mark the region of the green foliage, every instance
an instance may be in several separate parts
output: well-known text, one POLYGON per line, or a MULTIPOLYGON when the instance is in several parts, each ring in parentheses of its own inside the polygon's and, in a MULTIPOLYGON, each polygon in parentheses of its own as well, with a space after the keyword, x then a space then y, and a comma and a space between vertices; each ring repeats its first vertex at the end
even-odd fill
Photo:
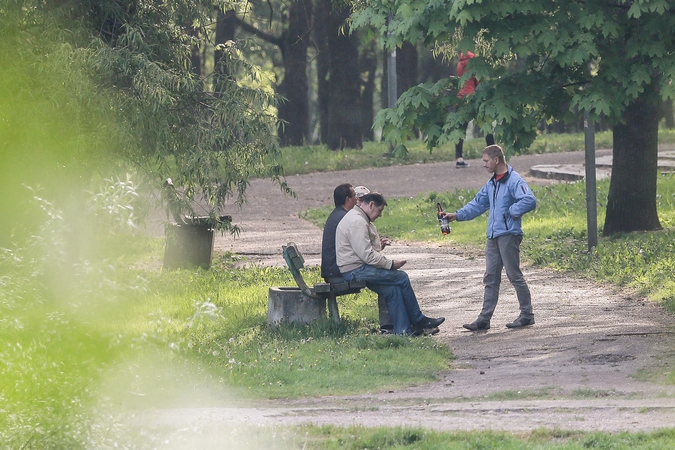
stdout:
MULTIPOLYGON (((278 152, 273 109, 276 98, 257 85, 258 69, 244 60, 235 42, 220 48, 223 57, 218 63, 218 71, 200 78, 192 72, 189 57, 193 40, 185 25, 209 23, 213 2, 181 1, 157 4, 150 2, 122 4, 114 0, 99 2, 45 2, 22 0, 3 5, 4 20, 0 21, 3 40, 0 55, 2 70, 0 114, 10 137, 2 151, 19 155, 26 148, 37 156, 48 156, 43 172, 35 175, 36 169, 21 160, 7 173, 18 171, 21 177, 38 179, 63 174, 88 182, 96 172, 107 179, 111 165, 132 168, 149 188, 158 189, 169 176, 179 188, 182 210, 191 212, 191 200, 202 199, 212 217, 218 216, 224 200, 244 201, 248 179, 253 176, 269 176, 285 188, 280 167, 267 162, 278 152)), ((11 168, 13 159, 2 163, 11 168)), ((34 180, 21 180, 32 186, 34 180)))
POLYGON ((451 59, 460 51, 472 50, 479 55, 468 64, 469 72, 463 79, 449 79, 412 88, 400 98, 396 108, 381 111, 376 122, 386 130, 388 140, 397 145, 410 137, 406 130, 421 129, 426 135, 430 146, 458 140, 457 125, 473 117, 485 132, 489 131, 494 121, 497 141, 504 143, 510 153, 528 148, 535 137, 537 123, 554 119, 569 119, 575 109, 590 111, 592 121, 607 117, 613 124, 621 120, 625 106, 649 89, 657 89, 663 99, 672 98, 675 93, 673 81, 675 58, 666 50, 675 44, 675 36, 662 32, 675 26, 675 18, 663 0, 649 0, 631 3, 630 8, 601 1, 562 4, 548 0, 523 2, 437 1, 394 1, 364 0, 354 2, 353 26, 358 27, 375 26, 386 45, 392 48, 406 41, 413 43, 421 41, 435 45, 438 51, 451 59), (473 74, 480 83, 475 92, 459 101, 456 97, 457 85, 473 74))

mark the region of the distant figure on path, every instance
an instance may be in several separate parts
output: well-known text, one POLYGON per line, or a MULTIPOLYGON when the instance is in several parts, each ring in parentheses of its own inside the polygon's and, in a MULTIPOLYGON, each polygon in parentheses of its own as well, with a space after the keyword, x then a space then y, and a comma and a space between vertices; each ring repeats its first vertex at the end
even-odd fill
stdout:
MULTIPOLYGON (((456 70, 457 76, 462 77, 466 71, 466 67, 470 59, 474 58, 476 56, 472 51, 468 51, 465 53, 460 53, 460 58, 456 70)), ((473 94, 478 84, 477 79, 473 76, 468 80, 467 80, 457 95, 460 99, 466 96, 473 94)), ((456 168, 465 168, 470 166, 463 158, 463 144, 464 140, 462 139, 455 145, 456 161, 456 168)), ((487 147, 495 144, 494 137, 492 134, 488 134, 485 138, 487 147)), ((461 128, 465 134, 468 127, 468 122, 462 125, 461 128)))

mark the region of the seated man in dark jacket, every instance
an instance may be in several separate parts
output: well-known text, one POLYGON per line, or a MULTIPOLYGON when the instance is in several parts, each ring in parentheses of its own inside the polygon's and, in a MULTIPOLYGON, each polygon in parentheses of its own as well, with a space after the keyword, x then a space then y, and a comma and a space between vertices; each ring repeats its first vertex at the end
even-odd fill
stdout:
MULTIPOLYGON (((335 208, 329 216, 324 226, 322 242, 321 275, 327 283, 337 283, 344 282, 344 278, 340 272, 336 262, 335 233, 338 225, 342 218, 357 204, 358 198, 370 192, 366 187, 360 186, 353 188, 351 184, 346 183, 336 187, 333 194, 335 208)), ((383 334, 393 333, 393 325, 384 299, 378 298, 379 315, 380 329, 383 334)))

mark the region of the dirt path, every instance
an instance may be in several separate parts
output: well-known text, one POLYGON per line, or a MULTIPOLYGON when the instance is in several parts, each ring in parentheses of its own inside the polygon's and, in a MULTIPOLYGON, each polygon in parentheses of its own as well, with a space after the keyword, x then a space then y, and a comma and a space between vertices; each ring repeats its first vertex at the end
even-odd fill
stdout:
MULTIPOLYGON (((671 427, 675 422, 675 386, 639 381, 634 376, 644 370, 672 366, 675 356, 673 317, 658 306, 622 290, 544 270, 525 267, 524 271, 532 292, 537 324, 524 330, 507 330, 504 325, 518 315, 515 295, 505 276, 499 305, 488 332, 469 333, 460 326, 475 319, 482 303, 484 258, 466 259, 450 245, 433 247, 396 242, 386 252, 409 261, 404 269, 410 274, 424 312, 448 319, 434 338, 449 345, 457 357, 451 370, 440 375, 440 382, 401 390, 348 397, 328 397, 283 401, 271 401, 239 408, 224 407, 181 409, 181 419, 188 427, 197 424, 229 424, 280 425, 304 423, 377 426, 408 425, 447 430, 491 429, 521 431, 542 427, 585 430, 632 431, 671 427)), ((331 203, 332 189, 339 183, 364 184, 383 193, 388 198, 412 196, 432 190, 441 191, 482 185, 488 177, 476 159, 469 169, 455 170, 452 164, 406 166, 290 177, 289 183, 298 194, 298 201, 285 197, 267 181, 253 181, 250 191, 250 206, 232 215, 245 231, 239 239, 219 237, 216 249, 244 254, 250 263, 281 266, 280 246, 292 240, 302 249, 308 264, 318 264, 322 230, 297 218, 298 210, 331 203)), ((583 162, 582 152, 516 157, 510 163, 523 175, 533 164, 583 162)), ((153 417, 158 424, 175 417, 176 411, 164 410, 153 417)), ((545 180, 528 180, 534 184, 545 180)))

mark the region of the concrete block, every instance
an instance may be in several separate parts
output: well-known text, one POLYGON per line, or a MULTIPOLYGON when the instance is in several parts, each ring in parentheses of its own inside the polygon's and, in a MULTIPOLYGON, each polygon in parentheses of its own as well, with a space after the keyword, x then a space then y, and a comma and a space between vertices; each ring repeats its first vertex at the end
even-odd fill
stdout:
POLYGON ((299 288, 295 287, 270 287, 268 297, 268 324, 278 324, 281 322, 288 322, 298 324, 307 324, 325 316, 326 306, 326 301, 324 298, 320 299, 316 299, 305 296, 299 288))

